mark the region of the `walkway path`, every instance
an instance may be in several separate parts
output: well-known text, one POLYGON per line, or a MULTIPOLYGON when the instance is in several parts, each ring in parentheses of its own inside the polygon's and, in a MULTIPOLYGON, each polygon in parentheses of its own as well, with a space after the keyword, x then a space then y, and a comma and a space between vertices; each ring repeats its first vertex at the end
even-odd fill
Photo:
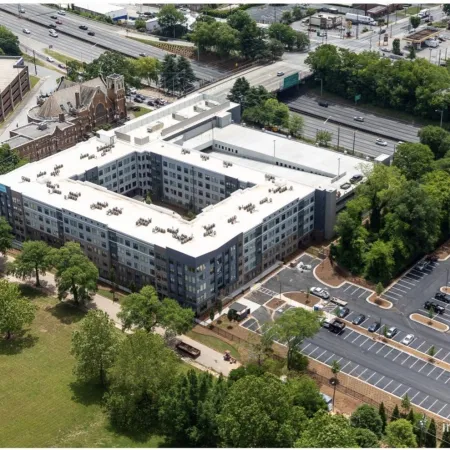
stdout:
MULTIPOLYGON (((190 345, 201 350, 201 355, 194 361, 189 358, 183 358, 184 361, 204 371, 211 371, 217 374, 222 374, 227 377, 231 370, 235 369, 241 365, 239 363, 231 364, 223 360, 222 354, 184 335, 178 336, 177 337, 190 345)), ((115 322, 118 328, 121 328, 121 323, 116 314, 120 311, 120 304, 100 295, 95 294, 93 301, 89 304, 88 308, 98 309, 106 312, 111 319, 115 322)), ((56 291, 54 276, 52 273, 49 272, 45 275, 40 275, 41 285, 54 296, 56 291)), ((8 275, 7 279, 14 282, 23 283, 24 281, 15 277, 8 275)), ((165 332, 163 328, 158 327, 154 330, 159 334, 163 336, 165 332)), ((11 262, 15 259, 8 254, 7 260, 11 262)), ((26 284, 33 285, 33 280, 29 280, 26 284)))

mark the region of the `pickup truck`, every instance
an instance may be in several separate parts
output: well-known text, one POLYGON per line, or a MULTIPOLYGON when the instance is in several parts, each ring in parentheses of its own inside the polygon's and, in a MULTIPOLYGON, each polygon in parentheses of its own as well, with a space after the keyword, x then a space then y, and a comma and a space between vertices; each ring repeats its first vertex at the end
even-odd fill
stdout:
POLYGON ((346 326, 346 324, 342 321, 338 319, 328 319, 323 322, 323 327, 337 334, 341 334, 344 330, 346 326))

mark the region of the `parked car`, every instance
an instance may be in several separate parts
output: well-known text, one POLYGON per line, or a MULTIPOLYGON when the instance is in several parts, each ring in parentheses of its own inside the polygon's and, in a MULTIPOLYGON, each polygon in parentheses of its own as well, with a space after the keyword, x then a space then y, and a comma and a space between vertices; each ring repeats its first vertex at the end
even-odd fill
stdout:
POLYGON ((402 344, 406 345, 410 345, 413 341, 415 337, 413 334, 409 334, 405 336, 401 342, 402 344))
POLYGON ((350 180, 350 183, 354 184, 355 183, 359 182, 363 179, 363 175, 361 174, 356 174, 352 176, 350 180))
POLYGON ((391 327, 387 330, 386 335, 386 337, 389 338, 393 338, 398 333, 398 329, 395 327, 391 327))
POLYGON ((30 30, 26 28, 24 28, 23 31, 23 33, 27 34, 31 34, 30 30))
POLYGON ((329 107, 328 102, 321 100, 318 102, 319 106, 326 107, 328 107, 328 105, 329 107))
POLYGON ((136 96, 134 99, 135 102, 138 103, 143 103, 143 101, 140 97, 136 96))
POLYGON ((136 98, 137 97, 144 101, 145 99, 146 101, 146 97, 144 95, 140 94, 136 94, 136 98))
POLYGON ((50 57, 52 56, 47 56, 46 60, 49 62, 53 62, 52 63, 55 61, 54 58, 50 57))
POLYGON ((364 122, 364 117, 358 116, 357 116, 353 118, 355 119, 353 120, 360 122, 364 122))
POLYGON ((132 109, 131 107, 132 111, 140 111, 141 109, 140 107, 136 105, 137 106, 133 106, 132 109))
POLYGON ((279 77, 284 75, 284 72, 280 71, 278 72, 277 73, 278 78, 279 77))
POLYGON ((337 315, 339 318, 343 318, 347 316, 350 312, 349 308, 345 307, 341 307, 338 312, 337 315))
POLYGON ((379 330, 381 325, 381 323, 379 322, 374 322, 368 327, 368 331, 371 332, 375 332, 379 330))
POLYGON ((443 314, 445 311, 445 307, 442 306, 437 304, 434 302, 426 301, 424 304, 424 309, 428 310, 432 310, 437 313, 439 314, 443 314))
POLYGON ((437 300, 439 300, 446 303, 450 303, 450 297, 444 293, 440 292, 437 292, 434 297, 437 300))
POLYGON ((147 103, 147 105, 154 107, 157 105, 155 103, 154 100, 148 100, 147 103))
POLYGON ((385 146, 384 147, 388 145, 387 142, 380 138, 377 138, 376 140, 376 144, 381 146, 385 146))
POLYGON ((438 256, 436 255, 427 255, 425 259, 427 261, 430 263, 434 263, 438 261, 438 256))
POLYGON ((352 323, 355 325, 360 325, 366 320, 366 316, 364 314, 360 314, 354 319, 353 319, 352 323))
POLYGON ((328 299, 330 296, 328 292, 322 288, 318 287, 312 287, 310 292, 315 295, 319 297, 324 299, 328 299))
POLYGON ((428 266, 428 262, 424 260, 422 261, 416 266, 417 270, 422 271, 428 266))
POLYGON ((90 30, 87 34, 91 36, 95 36, 95 32, 91 31, 90 30))
POLYGON ((47 26, 50 28, 56 28, 56 24, 51 23, 47 26))
POLYGON ((85 25, 81 25, 80 24, 79 29, 86 30, 84 31, 88 30, 88 27, 85 25))
POLYGON ((305 270, 312 270, 312 266, 310 264, 306 264, 302 262, 299 262, 299 264, 297 266, 298 269, 305 270))
POLYGON ((131 92, 129 93, 133 95, 136 94, 136 92, 137 92, 135 88, 130 88, 129 92, 131 92))
POLYGON ((384 28, 380 28, 379 33, 379 34, 383 34, 386 33, 386 29, 384 28))

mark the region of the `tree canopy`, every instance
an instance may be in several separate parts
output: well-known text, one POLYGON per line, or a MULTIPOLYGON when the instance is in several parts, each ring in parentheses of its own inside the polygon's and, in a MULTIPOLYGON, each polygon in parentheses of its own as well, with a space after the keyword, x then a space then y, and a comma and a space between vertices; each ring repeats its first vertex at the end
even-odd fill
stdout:
POLYGON ((7 173, 27 163, 27 160, 21 159, 16 149, 10 149, 9 144, 0 144, 0 176, 7 173))
POLYGON ((413 426, 410 422, 405 419, 399 419, 389 423, 386 428, 386 436, 389 447, 400 448, 416 448, 417 444, 416 437, 413 431, 413 426))
POLYGON ((398 167, 408 180, 418 180, 428 172, 432 170, 432 164, 434 160, 434 156, 433 153, 427 145, 416 143, 404 143, 397 146, 397 149, 395 153, 393 162, 394 166, 398 167))
POLYGON ((168 32, 172 32, 175 38, 175 31, 177 26, 184 25, 187 20, 183 13, 181 11, 177 10, 174 4, 164 4, 160 9, 157 15, 159 25, 164 31, 168 32))
POLYGON ((12 244, 13 237, 12 233, 12 229, 10 225, 6 220, 5 218, 1 217, 0 218, 0 254, 1 252, 4 256, 5 255, 7 251, 11 248, 12 244))
POLYGON ((18 56, 22 54, 19 45, 19 39, 13 32, 9 30, 6 26, 0 25, 0 49, 4 55, 9 56, 18 56))
POLYGON ((379 438, 381 437, 383 425, 382 420, 377 410, 372 406, 365 404, 363 404, 356 409, 352 414, 350 418, 350 422, 353 427, 358 428, 363 428, 369 430, 375 434, 379 438))

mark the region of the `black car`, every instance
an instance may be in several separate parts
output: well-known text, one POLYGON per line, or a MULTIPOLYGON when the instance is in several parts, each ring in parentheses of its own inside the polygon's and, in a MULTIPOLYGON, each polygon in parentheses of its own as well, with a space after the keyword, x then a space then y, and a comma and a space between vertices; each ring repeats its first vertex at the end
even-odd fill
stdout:
POLYGON ((132 111, 139 111, 142 109, 138 106, 134 106, 130 109, 132 109, 132 111))
POLYGON ((330 106, 328 104, 328 102, 324 101, 320 101, 318 102, 319 106, 326 107, 330 106))
POLYGON ((59 18, 55 15, 54 15, 49 16, 53 19, 55 19, 55 20, 59 18))
POLYGON ((424 309, 428 310, 432 308, 433 303, 429 301, 426 301, 424 304, 424 309))
POLYGON ((147 103, 147 105, 155 107, 156 105, 154 101, 152 100, 148 100, 147 103))
POLYGON ((136 96, 134 99, 135 102, 138 103, 143 103, 143 100, 141 98, 136 96))
POLYGON ((88 30, 88 27, 85 25, 81 25, 80 24, 79 29, 85 30, 88 30))
POLYGON ((144 53, 139 53, 139 56, 144 57, 148 56, 144 53))
POLYGON ((364 314, 361 314, 359 315, 351 322, 355 325, 359 325, 363 323, 365 321, 366 317, 364 314))
POLYGON ((353 184, 358 182, 362 180, 363 179, 363 175, 359 174, 356 174, 351 177, 350 182, 351 183, 353 184))
POLYGON ((441 292, 437 292, 434 297, 437 300, 439 300, 446 303, 450 303, 450 297, 446 295, 447 294, 441 292))
POLYGON ((90 30, 87 34, 91 36, 95 36, 95 32, 91 31, 90 30))
POLYGON ((438 256, 434 255, 427 255, 425 259, 427 262, 434 263, 438 261, 438 256))
POLYGON ((136 97, 139 98, 144 101, 145 99, 146 101, 146 97, 144 95, 140 94, 136 94, 135 98, 136 97))
POLYGON ((349 308, 345 307, 341 308, 340 307, 338 314, 337 314, 339 318, 343 318, 347 316, 350 312, 349 308))
POLYGON ((432 309, 435 312, 439 314, 443 314, 445 312, 445 308, 442 306, 436 304, 436 303, 428 301, 426 301, 424 305, 424 309, 428 310, 432 309))
POLYGON ((368 331, 371 332, 375 332, 379 330, 381 326, 381 323, 379 322, 374 322, 368 327, 368 331))
POLYGON ((52 28, 56 29, 56 24, 50 23, 52 24, 48 24, 50 25, 47 27, 52 28))

